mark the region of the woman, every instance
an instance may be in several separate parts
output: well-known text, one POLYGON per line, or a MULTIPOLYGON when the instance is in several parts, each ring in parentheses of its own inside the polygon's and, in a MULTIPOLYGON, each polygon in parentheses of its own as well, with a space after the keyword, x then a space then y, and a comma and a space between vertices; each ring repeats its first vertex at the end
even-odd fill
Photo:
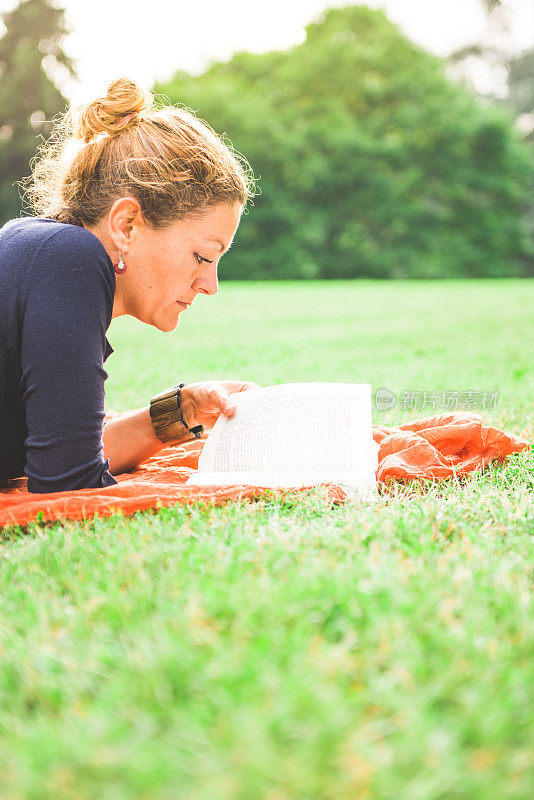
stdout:
POLYGON ((67 113, 37 160, 29 190, 33 208, 40 216, 10 220, 0 232, 0 480, 27 474, 30 492, 48 492, 106 486, 117 482, 112 476, 131 469, 166 445, 182 443, 200 435, 202 426, 211 427, 221 412, 231 416, 236 408, 227 400, 230 393, 253 387, 252 383, 236 381, 204 382, 173 388, 152 399, 150 405, 112 418, 104 425, 104 362, 112 351, 105 334, 112 318, 128 314, 163 331, 175 330, 179 317, 199 294, 217 293, 217 263, 231 243, 253 186, 246 167, 212 130, 189 113, 171 106, 157 109, 133 82, 121 78, 110 85, 107 96, 90 103, 76 114, 67 113))

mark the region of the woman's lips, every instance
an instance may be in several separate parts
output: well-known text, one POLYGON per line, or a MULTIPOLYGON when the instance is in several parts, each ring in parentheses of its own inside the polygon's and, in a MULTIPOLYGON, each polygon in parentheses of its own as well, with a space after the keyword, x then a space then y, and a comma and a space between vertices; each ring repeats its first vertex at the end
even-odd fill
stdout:
POLYGON ((181 301, 176 301, 179 306, 184 310, 187 309, 188 305, 188 304, 181 301))

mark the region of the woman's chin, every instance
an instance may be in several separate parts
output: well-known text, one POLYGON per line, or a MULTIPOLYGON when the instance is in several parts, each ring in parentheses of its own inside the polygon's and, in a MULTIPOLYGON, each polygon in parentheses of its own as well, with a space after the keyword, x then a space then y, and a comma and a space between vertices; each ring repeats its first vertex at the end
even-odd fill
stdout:
POLYGON ((171 322, 164 322, 166 323, 161 322, 154 324, 158 329, 163 332, 170 332, 176 329, 178 325, 178 319, 171 322))
POLYGON ((176 312, 176 308, 173 308, 172 311, 168 311, 164 314, 161 314, 152 324, 162 332, 170 332, 176 329, 179 321, 179 316, 176 312))
POLYGON ((146 310, 143 314, 139 313, 134 315, 142 322, 158 329, 163 332, 170 332, 176 329, 179 321, 179 312, 183 309, 176 303, 173 305, 158 309, 146 310))

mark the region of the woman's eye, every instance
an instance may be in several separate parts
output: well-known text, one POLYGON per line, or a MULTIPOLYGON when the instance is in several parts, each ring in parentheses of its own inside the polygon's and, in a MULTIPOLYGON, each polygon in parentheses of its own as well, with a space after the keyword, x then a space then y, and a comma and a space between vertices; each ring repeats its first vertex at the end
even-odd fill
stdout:
POLYGON ((197 253, 194 253, 194 256, 197 261, 197 262, 199 265, 203 263, 203 262, 212 263, 214 263, 211 261, 201 256, 197 253))

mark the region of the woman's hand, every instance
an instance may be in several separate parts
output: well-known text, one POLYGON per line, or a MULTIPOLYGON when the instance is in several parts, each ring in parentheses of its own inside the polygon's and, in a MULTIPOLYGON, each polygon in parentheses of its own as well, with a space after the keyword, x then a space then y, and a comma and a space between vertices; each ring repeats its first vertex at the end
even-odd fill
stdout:
POLYGON ((181 391, 181 405, 182 415, 189 428, 201 424, 207 429, 211 429, 215 423, 221 412, 231 418, 235 412, 237 406, 229 400, 229 394, 248 390, 260 388, 258 384, 251 382, 246 382, 226 380, 222 381, 206 381, 185 385, 181 391))

